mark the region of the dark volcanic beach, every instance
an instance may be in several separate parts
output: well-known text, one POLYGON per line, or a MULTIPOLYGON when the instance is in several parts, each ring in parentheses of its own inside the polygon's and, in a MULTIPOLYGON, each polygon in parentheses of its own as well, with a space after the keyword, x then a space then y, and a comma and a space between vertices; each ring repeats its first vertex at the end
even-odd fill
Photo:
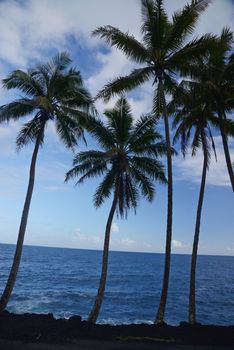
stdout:
POLYGON ((199 325, 193 326, 183 323, 179 326, 160 325, 160 326, 140 324, 142 325, 121 325, 117 326, 103 325, 95 325, 81 320, 80 316, 74 316, 69 319, 55 319, 52 314, 24 314, 20 315, 4 312, 0 317, 0 349, 73 349, 77 348, 82 349, 167 349, 206 349, 206 347, 221 349, 233 349, 234 345, 234 326, 207 326, 199 325))
MULTIPOLYGON (((15 350, 74 350, 78 349, 83 350, 137 350, 153 350, 151 349, 160 350, 210 350, 211 348, 206 346, 202 346, 172 345, 162 345, 148 344, 141 342, 133 342, 129 343, 118 341, 103 341, 85 340, 81 340, 70 343, 62 344, 53 344, 39 343, 41 344, 33 343, 23 343, 19 341, 6 341, 0 339, 0 349, 15 350)), ((234 347, 212 347, 213 350, 232 350, 234 347)))

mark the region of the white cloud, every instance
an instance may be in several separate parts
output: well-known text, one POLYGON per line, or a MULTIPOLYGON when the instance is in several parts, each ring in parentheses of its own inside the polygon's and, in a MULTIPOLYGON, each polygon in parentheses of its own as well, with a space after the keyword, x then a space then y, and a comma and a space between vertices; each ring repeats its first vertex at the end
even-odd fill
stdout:
MULTIPOLYGON (((121 0, 117 1, 101 0, 83 1, 69 0, 69 6, 62 0, 56 0, 56 7, 53 0, 44 0, 38 1, 28 0, 23 2, 17 1, 5 1, 0 1, 0 39, 1 43, 0 52, 0 59, 5 61, 14 65, 25 66, 29 64, 32 60, 44 58, 46 50, 56 49, 69 49, 68 37, 74 37, 80 41, 77 45, 89 47, 93 47, 102 42, 96 38, 91 38, 90 33, 99 26, 110 24, 119 28, 123 31, 128 31, 139 39, 140 35, 141 12, 139 0, 121 0)), ((234 10, 232 2, 228 0, 214 0, 206 11, 201 17, 196 32, 200 34, 210 31, 219 33, 224 25, 234 28, 233 20, 234 10)), ((111 52, 108 54, 113 60, 112 69, 107 68, 106 73, 109 71, 111 76, 112 72, 118 75, 118 69, 121 65, 121 71, 126 63, 120 57, 118 52, 111 52), (121 62, 117 62, 119 57, 121 62)), ((168 12, 171 13, 180 8, 187 3, 187 0, 180 0, 174 1, 166 0, 165 3, 168 12)), ((106 67, 106 58, 102 57, 103 63, 106 67)), ((101 59, 100 55, 97 59, 101 59)))
POLYGON ((229 252, 234 252, 234 247, 228 247, 225 249, 229 252))
MULTIPOLYGON (((126 58, 119 50, 112 49, 107 54, 99 53, 97 55, 97 61, 101 64, 100 69, 97 69, 95 73, 89 77, 86 81, 86 85, 93 95, 94 95, 108 82, 118 76, 123 76, 128 74, 134 68, 134 64, 133 64, 128 60, 126 58)), ((109 108, 113 108, 114 105, 118 97, 114 97, 109 102, 104 104, 102 100, 96 101, 96 106, 100 114, 102 114, 104 110, 109 108)), ((142 104, 145 106, 145 103, 142 104)))
POLYGON ((128 60, 126 58, 121 52, 122 51, 111 48, 109 52, 104 54, 99 52, 96 57, 97 62, 100 64, 101 69, 97 71, 98 72, 87 80, 87 85, 91 92, 95 93, 105 84, 110 80, 117 77, 117 76, 122 75, 128 74, 135 65, 128 60))
POLYGON ((119 240, 120 243, 127 246, 134 244, 135 244, 135 241, 131 239, 127 238, 123 238, 119 240))
MULTIPOLYGON (((27 183, 29 176, 29 170, 32 154, 33 145, 23 148, 20 152, 16 152, 16 148, 15 143, 11 141, 12 136, 11 133, 14 128, 9 128, 9 133, 1 128, 0 129, 0 154, 2 165, 1 163, 0 186, 0 193, 5 195, 16 196, 21 193, 26 191, 27 183)), ((40 190, 47 192, 70 191, 73 185, 71 184, 64 184, 65 173, 69 169, 63 164, 55 159, 44 161, 44 154, 42 148, 39 153, 36 168, 35 186, 34 190, 36 191, 40 190)))
MULTIPOLYGON (((159 251, 154 246, 146 242, 138 241, 128 237, 123 237, 117 238, 114 236, 112 236, 110 242, 110 250, 123 251, 143 251, 154 252, 159 251)), ((94 235, 87 233, 82 232, 80 228, 77 228, 73 234, 72 241, 73 246, 77 248, 93 249, 97 249, 102 250, 103 248, 103 243, 104 239, 103 235, 96 234, 94 235)))
POLYGON ((25 191, 26 183, 25 179, 27 179, 28 173, 28 169, 26 166, 22 165, 8 165, 3 163, 2 165, 1 163, 0 184, 0 194, 1 196, 5 195, 8 197, 14 197, 21 193, 25 191))
POLYGON ((146 250, 153 251, 153 245, 146 242, 143 242, 143 246, 146 250))
POLYGON ((0 127, 0 156, 6 156, 8 157, 14 155, 16 152, 16 147, 15 142, 16 136, 19 130, 19 128, 17 124, 15 123, 11 125, 3 125, 3 123, 0 127))
POLYGON ((127 237, 122 237, 124 238, 112 239, 111 240, 110 245, 110 249, 114 250, 127 251, 139 251, 138 247, 140 243, 127 237))
POLYGON ((80 248, 92 248, 101 249, 102 247, 102 241, 103 243, 102 237, 101 237, 97 235, 90 236, 89 234, 85 234, 81 232, 80 228, 77 228, 74 233, 73 238, 73 239, 75 242, 77 247, 80 248))
MULTIPOLYGON (((91 235, 87 233, 83 233, 80 228, 77 228, 74 233, 73 236, 73 240, 75 247, 80 248, 89 248, 102 250, 103 249, 103 245, 104 237, 97 234, 93 235, 91 235)), ((142 246, 138 242, 131 239, 127 237, 122 237, 124 238, 111 238, 110 243, 110 249, 113 250, 124 250, 128 251, 129 250, 136 251, 138 246, 142 246)))
POLYGON ((113 222, 111 227, 111 231, 115 233, 119 232, 119 226, 114 222, 113 222))
MULTIPOLYGON (((203 161, 203 155, 202 150, 198 150, 196 157, 192 157, 188 154, 184 160, 182 156, 175 157, 173 161, 175 168, 175 179, 185 181, 183 180, 190 181, 200 184, 202 171, 203 161)), ((218 161, 216 162, 212 153, 212 158, 208 173, 207 174, 207 185, 226 186, 230 186, 230 181, 226 165, 225 157, 224 155, 221 137, 217 136, 214 139, 216 145, 216 149, 218 161)), ((234 160, 234 143, 229 141, 230 149, 231 159, 234 160)))
POLYGON ((132 29, 136 33, 139 9, 137 8, 135 0, 128 0, 127 5, 124 0, 116 1, 103 0, 100 7, 100 0, 95 0, 84 2, 73 0, 69 0, 69 7, 63 0, 57 0, 55 5, 53 0, 44 0, 38 1, 28 0, 24 2, 12 1, 0 1, 0 35, 1 47, 0 58, 12 64, 16 64, 24 66, 29 63, 31 59, 38 59, 42 58, 46 50, 56 48, 60 50, 67 48, 67 37, 72 35, 80 40, 80 44, 85 43, 86 46, 92 46, 98 41, 90 38, 90 34, 96 27, 107 23, 115 26, 119 26, 125 30, 132 29))
POLYGON ((172 240, 172 247, 177 248, 183 248, 183 245, 181 241, 177 240, 172 240))
POLYGON ((175 239, 173 239, 172 242, 172 251, 176 252, 177 254, 178 252, 183 253, 190 254, 191 252, 191 245, 183 242, 179 240, 175 239))
POLYGON ((46 192, 54 192, 67 191, 69 190, 68 187, 64 186, 45 186, 43 190, 46 192))

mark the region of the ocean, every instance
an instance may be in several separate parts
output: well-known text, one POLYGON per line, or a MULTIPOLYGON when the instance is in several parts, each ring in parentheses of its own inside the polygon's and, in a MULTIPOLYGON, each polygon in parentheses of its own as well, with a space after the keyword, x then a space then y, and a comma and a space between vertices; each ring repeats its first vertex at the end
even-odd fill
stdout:
MULTIPOLYGON (((43 247, 25 246, 19 273, 13 293, 7 309, 11 312, 22 313, 28 312, 43 313, 53 313, 55 317, 69 317, 78 313, 85 320, 91 308, 96 294, 100 275, 102 251, 43 247)), ((105 296, 98 322, 114 324, 143 323, 152 323, 159 301, 161 288, 164 259, 164 254, 119 252, 110 252, 108 276, 105 296)), ((234 257, 218 256, 199 256, 197 270, 197 320, 203 324, 234 325, 234 257)), ((168 324, 177 325, 181 321, 187 321, 190 255, 180 255, 174 254, 172 257, 170 285, 165 320, 168 324)), ((8 275, 14 252, 14 245, 0 244, 0 291, 2 291, 8 275)))

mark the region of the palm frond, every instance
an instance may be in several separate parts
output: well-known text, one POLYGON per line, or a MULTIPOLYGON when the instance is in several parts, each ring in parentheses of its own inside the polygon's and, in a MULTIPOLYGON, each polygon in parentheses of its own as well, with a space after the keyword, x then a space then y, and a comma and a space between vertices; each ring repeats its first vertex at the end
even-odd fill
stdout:
MULTIPOLYGON (((152 156, 160 157, 165 156, 167 153, 167 146, 166 142, 162 141, 163 142, 157 142, 156 144, 152 144, 148 145, 149 144, 141 145, 134 145, 130 147, 130 152, 132 151, 136 154, 140 156, 144 156, 154 157, 152 156)), ((172 155, 176 155, 176 152, 172 147, 171 150, 172 155)))
POLYGON ((22 117, 26 116, 32 113, 35 109, 34 101, 33 101, 29 99, 22 98, 8 104, 2 105, 0 108, 0 122, 13 120, 17 120, 22 117))
POLYGON ((95 162, 86 162, 76 165, 70 170, 66 173, 65 178, 65 182, 76 177, 80 177, 76 183, 76 185, 83 183, 85 180, 99 176, 103 174, 107 169, 107 165, 105 161, 101 162, 97 161, 95 162))
POLYGON ((129 58, 133 60, 138 63, 143 63, 149 59, 149 56, 147 51, 143 45, 136 39, 132 36, 131 36, 127 33, 123 33, 118 29, 112 26, 108 25, 106 26, 100 27, 93 31, 92 35, 94 36, 98 36, 103 39, 109 44, 119 49, 129 58))
POLYGON ((73 161, 73 165, 74 165, 85 162, 86 163, 90 163, 92 164, 98 161, 102 162, 107 160, 110 159, 110 156, 108 152, 99 151, 95 150, 92 150, 88 151, 80 152, 74 157, 73 161))
POLYGON ((140 171, 147 177, 154 181, 157 180, 161 182, 162 183, 166 183, 167 181, 165 175, 165 171, 164 167, 161 162, 156 159, 152 159, 148 157, 138 156, 133 156, 131 160, 131 167, 140 171))
POLYGON ((192 156, 195 156, 197 152, 197 151, 202 145, 201 134, 201 130, 198 128, 196 128, 193 139, 192 143, 191 147, 192 145, 192 156))
POLYGON ((58 74, 63 73, 63 71, 67 69, 71 62, 70 56, 68 52, 60 52, 62 53, 58 53, 55 55, 53 57, 49 62, 42 64, 37 65, 35 72, 37 71, 41 72, 39 71, 47 72, 47 73, 50 77, 58 74))
POLYGON ((105 85, 102 90, 100 90, 96 96, 96 99, 102 98, 105 102, 109 102, 110 98, 114 96, 131 90, 147 81, 153 73, 153 68, 151 67, 147 67, 143 68, 135 69, 127 76, 117 78, 110 82, 105 85))
POLYGON ((111 193, 115 186, 116 176, 116 174, 113 168, 112 169, 108 171, 100 185, 98 187, 94 195, 94 206, 97 208, 102 205, 105 199, 109 197, 111 193))
POLYGON ((36 96, 44 94, 39 83, 38 85, 37 80, 33 79, 32 75, 25 72, 21 70, 14 70, 14 71, 10 73, 8 77, 2 80, 3 82, 3 88, 8 89, 6 90, 14 89, 18 89, 24 93, 30 96, 36 96))
POLYGON ((168 53, 180 50, 182 44, 184 43, 188 36, 192 34, 194 30, 200 15, 208 6, 211 1, 209 0, 204 0, 206 1, 200 0, 202 1, 193 1, 189 4, 185 5, 182 9, 174 13, 172 19, 172 25, 170 34, 167 38, 165 46, 168 53))
POLYGON ((77 144, 79 139, 83 139, 85 143, 86 142, 84 136, 84 131, 83 129, 78 122, 68 116, 68 115, 57 112, 56 125, 56 129, 59 136, 64 145, 68 148, 70 148, 74 149, 74 148, 77 144))
POLYGON ((138 184, 142 195, 144 197, 150 202, 154 201, 153 200, 155 191, 154 188, 152 181, 141 171, 134 167, 133 166, 130 170, 130 173, 131 175, 135 180, 138 184))
POLYGON ((88 132, 89 132, 104 149, 111 149, 109 148, 115 147, 115 136, 109 128, 106 128, 102 121, 94 117, 90 116, 87 120, 86 128, 88 132))
POLYGON ((164 50, 164 43, 170 29, 171 25, 168 18, 167 14, 164 8, 162 0, 155 0, 157 1, 149 0, 141 0, 142 8, 142 22, 141 31, 143 35, 143 41, 148 50, 152 52, 152 57, 154 57, 154 53, 151 51, 161 52, 161 54, 164 50))
POLYGON ((159 119, 163 114, 165 110, 166 104, 164 92, 164 89, 162 83, 158 83, 158 87, 157 88, 154 92, 153 105, 153 112, 155 116, 155 118, 159 119))
POLYGON ((136 210, 139 199, 139 192, 137 184, 136 184, 128 173, 126 173, 125 178, 125 196, 126 198, 127 208, 133 208, 135 211, 136 214, 136 210))
POLYGON ((214 140, 211 129, 208 125, 209 138, 211 142, 212 147, 215 157, 217 163, 217 154, 214 140))
POLYGON ((220 38, 222 43, 223 43, 224 47, 224 49, 222 46, 222 50, 225 50, 226 52, 230 52, 232 48, 232 46, 234 42, 234 34, 229 27, 224 27, 222 30, 220 38))
POLYGON ((206 34, 197 39, 193 39, 185 45, 178 51, 174 53, 168 58, 167 63, 171 70, 176 71, 180 73, 185 76, 185 75, 189 75, 190 71, 189 69, 190 67, 189 65, 192 61, 200 58, 213 50, 216 50, 219 44, 217 37, 211 34, 206 34))
MULTIPOLYGON (((131 147, 135 144, 136 144, 140 143, 137 141, 142 138, 148 130, 150 130, 155 126, 156 122, 154 116, 149 114, 150 115, 142 115, 136 122, 131 134, 131 136, 128 141, 131 147)), ((161 137, 161 135, 159 133, 155 132, 154 136, 155 136, 154 140, 156 139, 160 139, 161 137)))
MULTIPOLYGON (((42 127, 44 127, 43 121, 41 116, 39 112, 33 119, 28 122, 24 124, 17 136, 16 143, 18 151, 19 150, 23 147, 27 145, 29 143, 36 140, 40 132, 42 127)), ((44 139, 44 133, 41 139, 41 144, 43 143, 44 139)))

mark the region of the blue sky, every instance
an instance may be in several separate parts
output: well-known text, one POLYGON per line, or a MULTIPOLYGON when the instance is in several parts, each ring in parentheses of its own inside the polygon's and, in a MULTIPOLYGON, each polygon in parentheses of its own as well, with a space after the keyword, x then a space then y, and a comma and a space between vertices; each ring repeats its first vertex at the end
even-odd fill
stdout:
MULTIPOLYGON (((4 0, 0 2, 0 78, 4 77, 13 69, 24 69, 39 61, 47 60, 58 51, 66 50, 70 52, 75 65, 80 69, 87 86, 94 95, 108 80, 120 75, 128 73, 134 65, 130 62, 118 51, 108 48, 99 40, 90 37, 91 31, 100 25, 111 24, 131 33, 139 39, 140 5, 139 0, 86 0, 69 0, 69 3, 59 0, 26 0, 22 1, 4 0)), ((73 155, 59 142, 52 124, 47 127, 45 143, 40 152, 37 165, 36 181, 25 240, 26 244, 81 248, 102 249, 104 230, 110 206, 109 200, 97 211, 92 204, 92 197, 99 180, 94 180, 75 188, 73 183, 64 184, 64 174, 71 168, 73 155)), ((1 166, 0 179, 0 242, 15 243, 28 180, 28 172, 32 150, 31 145, 17 153, 15 149, 15 138, 23 121, 0 126, 0 162, 1 166)), ((215 254, 234 255, 233 217, 232 219, 234 199, 227 175, 220 137, 215 135, 219 163, 212 162, 207 181, 201 229, 200 254, 215 254)), ((167 194, 166 187, 157 185, 157 195, 152 205, 141 200, 137 214, 129 213, 128 221, 115 218, 112 230, 111 249, 115 250, 164 252, 166 218, 167 194)), ((190 253, 194 229, 195 217, 202 163, 202 154, 198 153, 196 158, 187 157, 184 161, 181 156, 174 158, 174 208, 173 253, 190 253)), ((196 31, 196 35, 211 31, 218 34, 224 25, 230 26, 234 31, 234 3, 228 0, 215 0, 201 18, 196 31)), ((128 96, 136 119, 143 113, 151 110, 152 84, 148 83, 128 96)), ((0 103, 6 103, 19 94, 0 89, 0 103)), ((170 13, 185 4, 184 0, 164 1, 170 13)), ((107 106, 98 101, 96 106, 101 114, 107 106)), ((232 157, 234 161, 234 142, 230 143, 232 157)), ((94 141, 88 139, 90 148, 95 147, 94 141)), ((108 107, 114 105, 114 100, 109 103, 108 107)), ((82 143, 79 149, 85 149, 82 143)))

